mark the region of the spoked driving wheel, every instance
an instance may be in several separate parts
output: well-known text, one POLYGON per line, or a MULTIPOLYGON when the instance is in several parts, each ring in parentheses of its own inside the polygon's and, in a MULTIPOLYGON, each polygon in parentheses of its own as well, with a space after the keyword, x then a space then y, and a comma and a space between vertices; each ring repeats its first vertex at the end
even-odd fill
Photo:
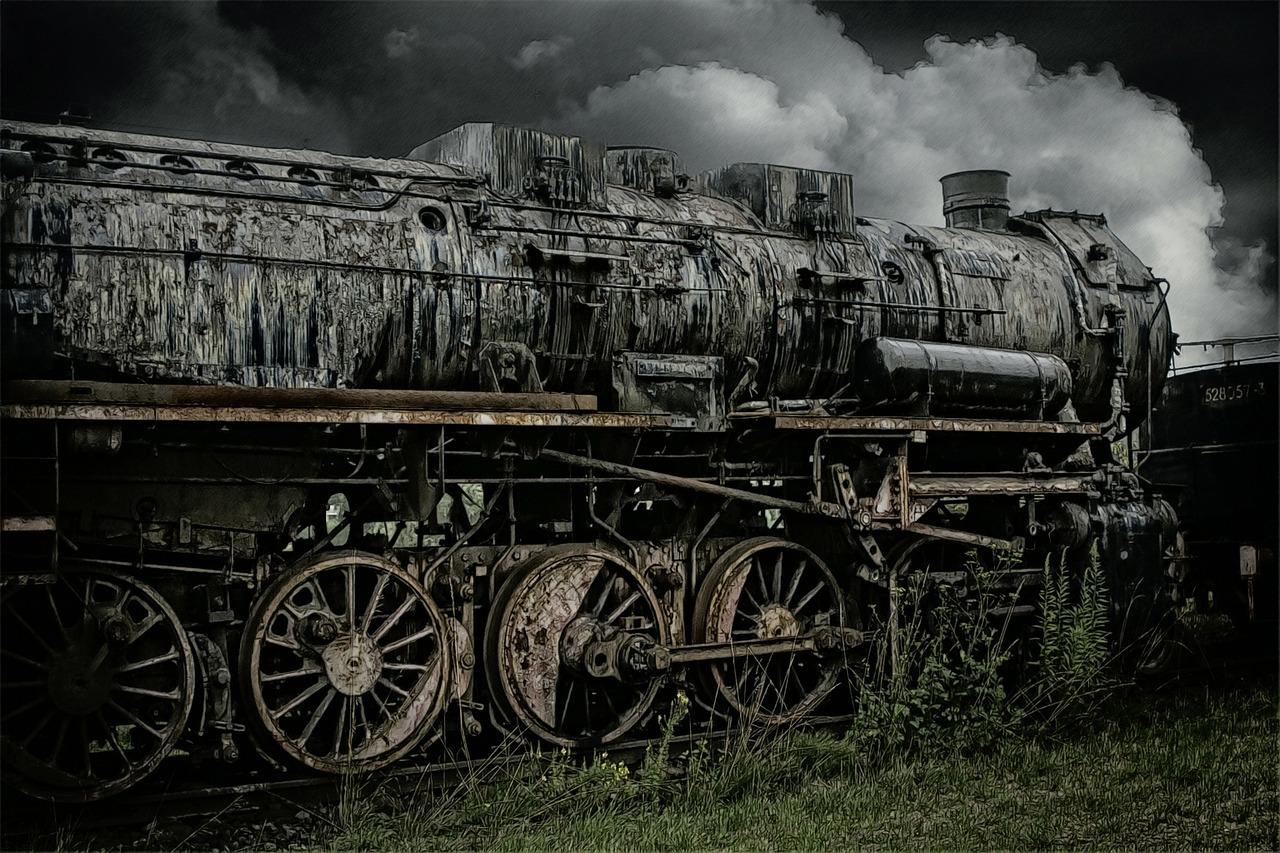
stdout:
POLYGON ((343 552, 300 565, 275 581, 255 605, 246 624, 241 653, 241 678, 254 724, 289 757, 313 769, 329 772, 359 772, 382 767, 409 752, 435 724, 448 697, 451 668, 449 633, 436 606, 423 587, 399 566, 368 553, 343 552))
POLYGON ((487 660, 491 687, 517 721, 544 740, 567 747, 588 748, 614 742, 641 720, 650 708, 667 664, 668 630, 659 601, 650 584, 635 568, 616 555, 578 544, 544 550, 507 579, 495 602, 487 634, 487 660))
MULTIPOLYGON (((845 614, 844 598, 832 573, 816 555, 800 545, 782 539, 763 537, 743 541, 723 554, 713 566, 699 592, 694 617, 694 636, 699 643, 740 643, 798 637, 827 626, 844 627, 845 614)), ((710 669, 712 687, 738 714, 757 723, 776 724, 794 720, 810 712, 835 687, 842 663, 838 656, 802 651, 736 657, 730 662, 713 664, 710 669)))
POLYGON ((170 753, 183 731, 192 705, 195 677, 193 654, 181 621, 159 593, 143 582, 107 570, 62 571, 54 583, 20 586, 4 595, 0 653, 4 660, 0 692, 0 746, 5 780, 30 795, 56 801, 90 801, 124 790, 144 778, 170 753))

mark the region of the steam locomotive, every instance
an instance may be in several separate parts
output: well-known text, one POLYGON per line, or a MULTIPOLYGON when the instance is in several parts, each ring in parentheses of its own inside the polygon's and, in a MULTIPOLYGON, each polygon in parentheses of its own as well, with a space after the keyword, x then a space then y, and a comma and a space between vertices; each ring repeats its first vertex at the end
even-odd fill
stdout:
POLYGON ((5 783, 34 797, 77 802, 119 794, 165 765, 262 762, 301 772, 364 772, 443 745, 519 736, 580 750, 645 736, 677 687, 693 693, 703 723, 786 723, 848 705, 847 661, 884 636, 872 626, 907 582, 964 587, 974 552, 1022 555, 1000 571, 1009 619, 1033 618, 1035 577, 1050 551, 1096 549, 1106 569, 1118 625, 1168 608, 1165 560, 1177 519, 1110 453, 1162 389, 1172 346, 1165 287, 1097 216, 1048 210, 1010 216, 1006 172, 962 172, 942 178, 946 227, 914 226, 857 215, 852 176, 771 164, 740 163, 689 177, 677 154, 493 124, 467 124, 391 161, 14 122, 4 123, 2 480, 1 755, 5 783))

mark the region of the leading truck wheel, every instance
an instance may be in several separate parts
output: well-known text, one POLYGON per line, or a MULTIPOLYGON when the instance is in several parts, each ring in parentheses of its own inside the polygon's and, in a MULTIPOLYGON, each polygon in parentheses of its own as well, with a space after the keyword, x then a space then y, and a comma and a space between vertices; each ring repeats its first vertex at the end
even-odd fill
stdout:
POLYGON ((4 661, 0 683, 0 760, 5 781, 32 796, 53 801, 85 802, 120 792, 142 780, 171 752, 185 728, 193 699, 195 671, 191 647, 179 618, 160 594, 144 582, 108 570, 61 571, 55 583, 22 585, 4 594, 0 654, 4 661))
POLYGON ((616 741, 644 718, 651 706, 667 666, 663 660, 669 640, 665 616, 654 590, 641 573, 619 556, 581 544, 549 548, 532 558, 505 581, 494 603, 486 639, 486 657, 491 688, 513 719, 542 740, 571 748, 592 748, 616 741))
POLYGON ((438 609, 422 585, 398 565, 368 553, 342 552, 304 563, 273 582, 253 608, 245 627, 241 656, 242 685, 254 726, 289 757, 311 769, 336 773, 360 772, 379 768, 405 755, 436 725, 450 692, 451 656, 450 634, 438 609))
MULTIPOLYGON (((845 604, 839 585, 827 566, 811 551, 795 543, 769 536, 745 540, 724 553, 715 563, 699 591, 694 614, 695 641, 701 643, 741 643, 801 636, 820 628, 845 626, 845 604)), ((742 718, 762 724, 779 724, 794 721, 811 712, 835 686, 844 660, 811 652, 792 652, 736 657, 729 662, 710 665, 710 686, 742 718)))

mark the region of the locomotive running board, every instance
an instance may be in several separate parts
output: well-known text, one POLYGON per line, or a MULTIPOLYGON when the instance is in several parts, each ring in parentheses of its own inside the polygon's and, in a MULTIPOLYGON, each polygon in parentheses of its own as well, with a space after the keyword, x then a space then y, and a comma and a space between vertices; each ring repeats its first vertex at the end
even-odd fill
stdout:
POLYGON ((654 414, 627 414, 596 411, 597 397, 590 395, 477 392, 398 391, 354 389, 283 389, 231 386, 183 386, 28 380, 3 383, 0 399, 0 416, 5 418, 59 420, 313 424, 456 425, 463 426, 544 427, 664 428, 670 426, 670 416, 654 414))
POLYGON ((312 408, 358 409, 552 411, 596 412, 597 396, 551 393, 519 393, 329 388, 278 388, 223 385, 217 386, 34 380, 4 381, 1 396, 4 402, 91 403, 134 405, 212 406, 242 408, 312 408))
POLYGON ((1094 423, 1065 423, 1049 421, 1027 421, 926 417, 789 415, 751 412, 730 414, 731 421, 772 421, 775 428, 793 430, 827 430, 880 432, 887 431, 906 432, 1017 433, 1090 437, 1101 434, 1103 425, 1094 423))

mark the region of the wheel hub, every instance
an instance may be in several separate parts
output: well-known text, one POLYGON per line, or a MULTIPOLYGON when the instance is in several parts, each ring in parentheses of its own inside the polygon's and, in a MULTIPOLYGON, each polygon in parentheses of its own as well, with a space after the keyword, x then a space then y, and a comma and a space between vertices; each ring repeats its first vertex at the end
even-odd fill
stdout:
POLYGON ((757 621, 757 630, 759 638, 768 639, 798 636, 800 627, 798 622, 791 610, 779 604, 769 603, 762 608, 757 621))
POLYGON ((321 656, 325 666, 328 679, 339 692, 349 696, 357 696, 368 692, 377 682, 382 672, 383 664, 382 654, 376 643, 363 633, 356 633, 340 637, 326 647, 321 656))
MULTIPOLYGON (((603 631, 598 621, 589 617, 579 617, 566 626, 560 638, 560 654, 562 663, 576 672, 586 672, 589 662, 587 658, 589 648, 603 638, 603 631)), ((607 661, 600 661, 599 665, 603 666, 607 661)))
POLYGON ((112 685, 111 668, 102 666, 98 656, 87 650, 72 649, 55 660, 49 671, 49 695, 55 706, 66 713, 78 715, 88 715, 102 708, 109 698, 112 685))

